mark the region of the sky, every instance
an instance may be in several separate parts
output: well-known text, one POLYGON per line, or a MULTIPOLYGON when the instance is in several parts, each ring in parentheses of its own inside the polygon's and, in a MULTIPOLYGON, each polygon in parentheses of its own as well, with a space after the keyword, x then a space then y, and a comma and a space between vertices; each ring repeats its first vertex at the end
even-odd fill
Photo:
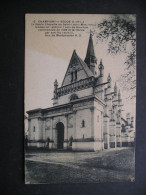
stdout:
MULTIPOLYGON (((104 19, 109 17, 109 15, 98 15, 90 14, 92 15, 74 14, 67 15, 65 14, 27 14, 25 20, 26 18, 25 29, 25 112, 32 109, 41 108, 47 108, 53 106, 52 102, 53 94, 53 84, 56 78, 57 79, 60 87, 70 60, 74 49, 75 49, 78 55, 84 60, 86 54, 89 38, 89 34, 93 27, 104 19), (86 30, 80 33, 79 32, 80 36, 74 37, 51 37, 45 36, 44 32, 40 31, 33 26, 34 19, 36 23, 38 20, 42 21, 44 20, 53 21, 51 20, 60 21, 64 20, 66 23, 70 20, 71 21, 81 21, 88 25, 86 30)), ((125 58, 124 54, 122 55, 112 56, 107 53, 107 43, 97 43, 96 36, 93 36, 93 39, 95 54, 97 58, 97 64, 99 64, 101 58, 104 66, 104 80, 106 81, 108 74, 110 73, 112 80, 112 86, 114 87, 115 80, 119 88, 118 80, 121 74, 124 70, 124 64, 125 58)), ((127 95, 127 92, 121 90, 121 96, 123 100, 124 107, 123 108, 123 116, 125 116, 127 112, 131 112, 134 117, 135 115, 135 102, 126 99, 127 95)))

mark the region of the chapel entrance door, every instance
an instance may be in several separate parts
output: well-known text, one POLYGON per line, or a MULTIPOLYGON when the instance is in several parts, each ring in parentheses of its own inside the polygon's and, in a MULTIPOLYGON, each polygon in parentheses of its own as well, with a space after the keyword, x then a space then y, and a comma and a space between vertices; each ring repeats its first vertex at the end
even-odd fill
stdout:
POLYGON ((58 122, 60 123, 57 123, 56 127, 57 131, 57 149, 63 149, 64 137, 64 126, 62 122, 58 122))

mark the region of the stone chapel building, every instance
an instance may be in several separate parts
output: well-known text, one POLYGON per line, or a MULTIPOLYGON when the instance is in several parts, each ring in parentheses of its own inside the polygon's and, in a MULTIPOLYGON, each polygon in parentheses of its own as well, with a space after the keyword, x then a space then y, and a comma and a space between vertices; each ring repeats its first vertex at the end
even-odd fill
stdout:
POLYGON ((117 89, 116 82, 113 90, 111 84, 111 78, 109 73, 106 83, 103 81, 104 75, 104 67, 101 59, 99 66, 94 51, 92 35, 90 35, 86 56, 84 61, 78 56, 75 50, 74 50, 66 72, 62 83, 61 87, 58 87, 58 83, 56 79, 54 83, 53 107, 42 109, 38 109, 27 111, 28 117, 28 147, 46 147, 50 149, 67 149, 89 151, 93 151, 118 147, 127 146, 134 146, 134 121, 128 112, 126 120, 122 117, 122 100, 120 90, 117 89))

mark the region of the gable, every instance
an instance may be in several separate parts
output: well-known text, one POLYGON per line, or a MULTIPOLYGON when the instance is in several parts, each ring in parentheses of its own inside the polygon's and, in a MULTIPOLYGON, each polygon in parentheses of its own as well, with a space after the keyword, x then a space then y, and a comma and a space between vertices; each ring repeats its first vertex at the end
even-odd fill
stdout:
POLYGON ((80 80, 83 79, 93 76, 93 74, 89 68, 88 67, 86 63, 82 61, 82 59, 77 55, 75 50, 74 50, 69 64, 64 78, 62 84, 62 86, 64 86, 80 80), (75 75, 74 75, 76 71, 77 76, 76 76, 77 78, 72 80, 72 76, 74 79, 75 75))

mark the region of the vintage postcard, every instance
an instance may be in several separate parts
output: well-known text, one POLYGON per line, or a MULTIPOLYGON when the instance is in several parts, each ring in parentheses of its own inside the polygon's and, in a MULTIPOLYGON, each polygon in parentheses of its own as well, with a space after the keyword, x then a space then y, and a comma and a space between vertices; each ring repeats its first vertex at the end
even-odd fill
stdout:
POLYGON ((127 14, 122 15, 118 14, 114 15, 98 14, 26 14, 25 19, 25 122, 25 184, 49 184, 72 183, 127 182, 133 182, 135 179, 135 145, 136 87, 136 16, 127 14))

